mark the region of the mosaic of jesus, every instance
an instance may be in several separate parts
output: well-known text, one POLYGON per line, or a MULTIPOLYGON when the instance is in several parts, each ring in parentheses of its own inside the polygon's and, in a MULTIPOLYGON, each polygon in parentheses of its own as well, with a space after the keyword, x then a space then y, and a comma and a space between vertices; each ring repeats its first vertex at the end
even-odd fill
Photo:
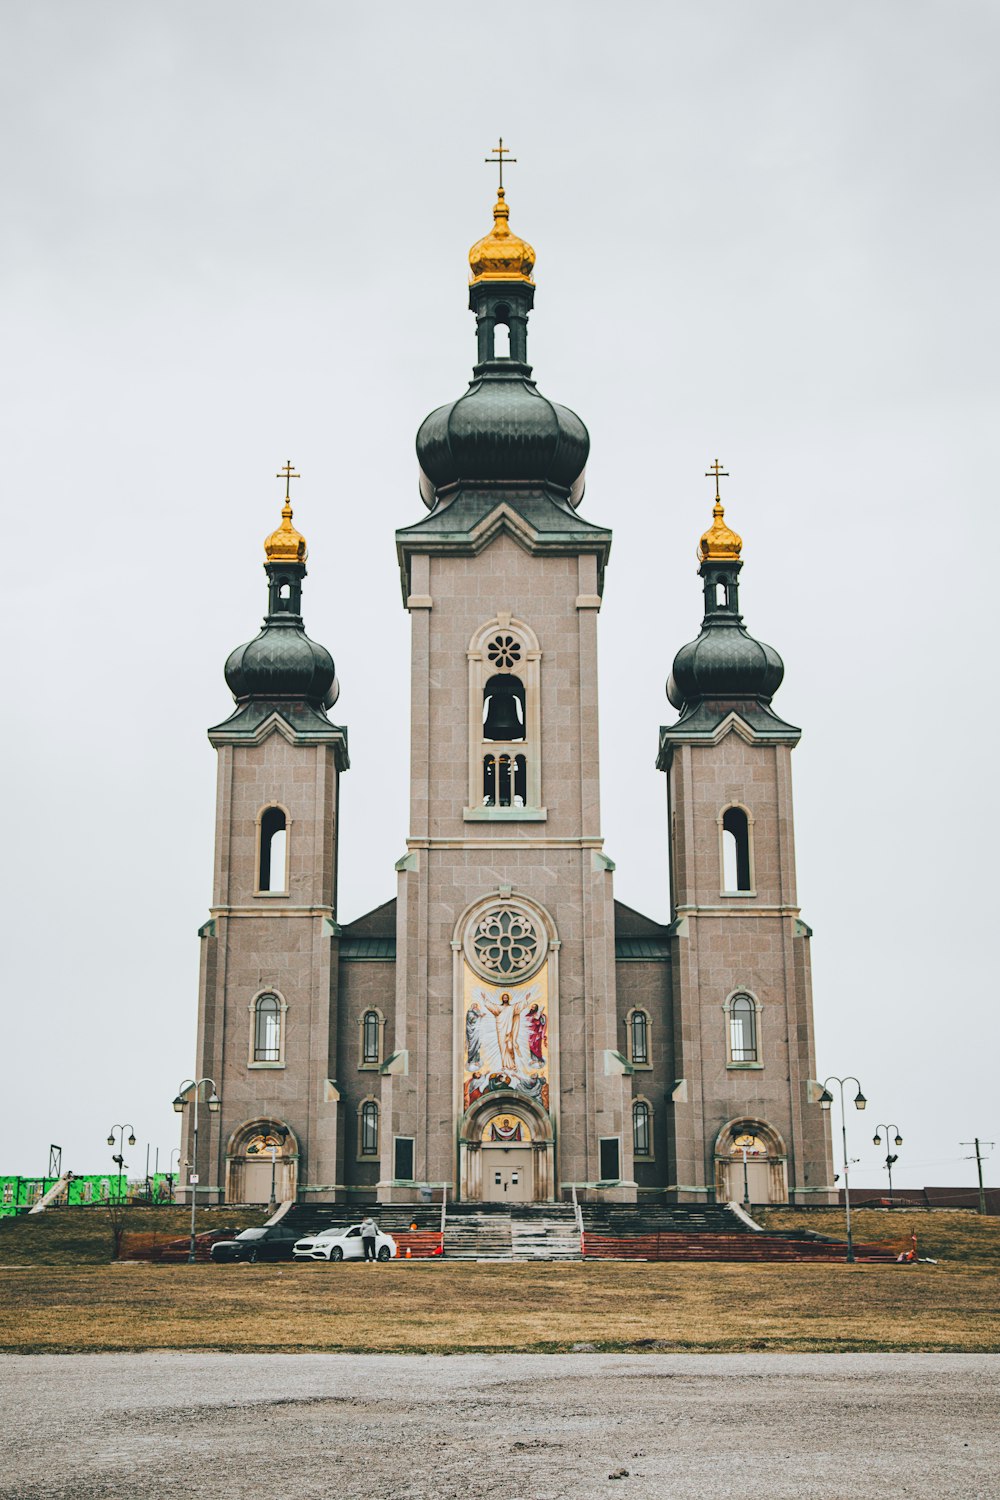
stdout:
POLYGON ((524 1093, 547 1106, 548 1023, 546 973, 542 973, 529 985, 489 988, 467 973, 466 995, 464 1067, 466 1104, 492 1087, 506 1087, 524 1093))

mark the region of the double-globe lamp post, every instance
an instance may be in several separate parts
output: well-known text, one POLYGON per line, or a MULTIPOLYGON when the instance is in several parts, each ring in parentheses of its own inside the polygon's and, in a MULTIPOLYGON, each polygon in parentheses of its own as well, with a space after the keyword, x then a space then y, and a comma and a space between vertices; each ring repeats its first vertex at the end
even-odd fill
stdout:
POLYGON ((134 1127, 130 1124, 116 1124, 111 1127, 107 1140, 108 1146, 115 1147, 115 1132, 118 1132, 118 1138, 119 1151, 112 1159, 118 1166, 118 1202, 122 1201, 122 1179, 124 1167, 124 1130, 128 1129, 130 1133, 128 1139, 130 1147, 136 1145, 136 1138, 134 1134, 134 1127))
POLYGON ((878 1124, 872 1143, 878 1148, 882 1143, 881 1132, 885 1131, 885 1143, 886 1151, 885 1164, 888 1174, 889 1196, 889 1206, 893 1208, 892 1167, 898 1157, 890 1152, 889 1130, 895 1131, 894 1144, 899 1148, 903 1143, 903 1139, 900 1133, 898 1125, 893 1124, 878 1124))
POLYGON ((844 1088, 847 1083, 852 1082, 857 1086, 857 1093, 854 1100, 855 1107, 861 1112, 865 1109, 867 1102, 858 1079, 850 1075, 843 1079, 832 1075, 824 1080, 823 1089, 819 1103, 824 1110, 829 1111, 833 1103, 833 1096, 829 1089, 829 1083, 836 1083, 839 1087, 841 1108, 846 1220, 846 1231, 847 1247, 846 1262, 852 1265, 855 1261, 852 1233, 849 1185, 849 1162, 846 1133, 846 1109, 844 1095, 844 1088))
POLYGON ((208 1077, 197 1080, 187 1080, 181 1084, 173 1104, 174 1111, 181 1114, 187 1104, 193 1102, 192 1142, 188 1176, 191 1198, 191 1216, 188 1263, 193 1264, 196 1258, 195 1236, 196 1232, 196 1197, 198 1182, 198 1156, 197 1152, 199 1120, 199 1101, 203 1087, 210 1086, 211 1092, 206 1101, 210 1112, 217 1113, 221 1107, 221 1101, 217 1094, 215 1081, 208 1077))

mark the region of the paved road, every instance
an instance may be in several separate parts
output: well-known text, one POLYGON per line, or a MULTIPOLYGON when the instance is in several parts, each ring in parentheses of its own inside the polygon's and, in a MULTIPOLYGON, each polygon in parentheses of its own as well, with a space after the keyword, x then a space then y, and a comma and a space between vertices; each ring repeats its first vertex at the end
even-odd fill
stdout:
POLYGON ((905 1497, 994 1500, 1000 1491, 1000 1355, 676 1355, 454 1356, 239 1355, 167 1354, 0 1357, 0 1496, 31 1500, 95 1500, 99 1497, 250 1497, 263 1500, 582 1500, 611 1496, 618 1500, 884 1500, 905 1497))

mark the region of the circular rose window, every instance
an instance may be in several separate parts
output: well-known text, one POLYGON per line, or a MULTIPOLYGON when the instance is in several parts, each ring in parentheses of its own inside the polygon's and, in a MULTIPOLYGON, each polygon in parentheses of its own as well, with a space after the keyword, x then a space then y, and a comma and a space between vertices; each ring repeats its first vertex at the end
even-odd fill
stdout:
POLYGON ((491 664, 501 670, 510 670, 519 662, 521 655, 520 645, 516 638, 508 634, 500 634, 490 641, 487 648, 488 659, 491 664))
POLYGON ((527 977, 537 969, 545 953, 546 939, 540 923, 527 912, 511 906, 503 906, 487 910, 474 920, 466 939, 466 952, 475 969, 483 976, 497 982, 515 982, 527 977))

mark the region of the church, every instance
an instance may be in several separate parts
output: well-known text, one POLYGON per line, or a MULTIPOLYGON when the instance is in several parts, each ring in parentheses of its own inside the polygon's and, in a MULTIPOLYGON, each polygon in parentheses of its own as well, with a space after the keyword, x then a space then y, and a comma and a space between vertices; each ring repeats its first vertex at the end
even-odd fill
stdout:
POLYGON ((798 913, 790 756, 801 734, 772 707, 784 673, 779 653, 750 635, 740 611, 741 539, 725 520, 716 461, 712 520, 697 544, 704 605, 700 633, 676 652, 667 687, 673 722, 657 730, 655 763, 666 789, 662 822, 648 831, 669 848, 671 922, 665 925, 614 900, 614 865, 603 849, 600 808, 597 635, 612 532, 584 512, 589 435, 579 416, 540 393, 527 358, 536 253, 511 230, 502 171, 492 228, 468 253, 477 351, 468 390, 424 419, 416 438, 423 515, 395 534, 403 604, 412 622, 409 825, 392 898, 363 917, 340 923, 339 807, 349 761, 347 730, 333 720, 339 692, 333 657, 304 630, 307 542, 293 522, 288 463, 281 523, 266 540, 267 613, 258 636, 230 653, 224 673, 236 707, 208 734, 218 760, 213 900, 201 937, 196 1072, 216 1093, 192 1140, 192 1109, 184 1108, 183 1153, 204 1202, 419 1203, 433 1197, 468 1203, 604 1200, 621 1203, 832 1202, 829 1117, 817 1104, 808 927, 798 913))

